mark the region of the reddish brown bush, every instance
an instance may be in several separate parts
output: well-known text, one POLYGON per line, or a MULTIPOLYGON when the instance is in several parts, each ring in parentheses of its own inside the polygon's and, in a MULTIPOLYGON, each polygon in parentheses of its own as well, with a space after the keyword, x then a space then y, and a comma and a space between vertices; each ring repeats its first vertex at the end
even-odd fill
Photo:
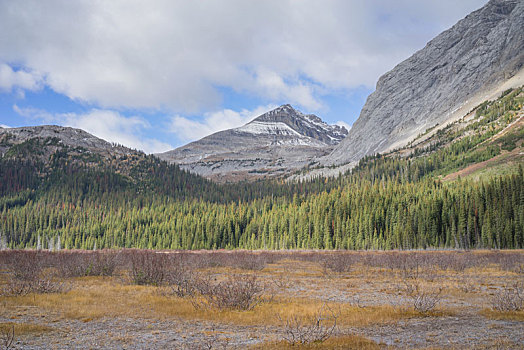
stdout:
POLYGON ((194 262, 196 267, 204 268, 223 267, 229 267, 248 270, 261 270, 268 264, 273 263, 284 256, 279 252, 274 252, 266 251, 262 252, 250 251, 212 251, 208 252, 188 253, 192 255, 189 259, 194 262))
POLYGON ((50 253, 37 251, 28 251, 17 250, 9 252, 4 260, 8 276, 7 281, 0 290, 0 294, 7 296, 23 295, 31 293, 60 293, 66 291, 69 287, 62 281, 58 280, 52 270, 52 262, 50 258, 50 253))
POLYGON ((130 275, 133 283, 140 285, 152 285, 159 286, 165 283, 168 267, 168 258, 167 254, 159 253, 152 251, 135 250, 127 253, 131 264, 130 271, 130 275))
POLYGON ((354 265, 358 258, 356 254, 344 252, 328 253, 322 258, 320 262, 326 274, 329 271, 337 273, 346 273, 351 271, 352 265, 354 265))
POLYGON ((59 252, 54 254, 54 265, 57 269, 60 276, 67 277, 98 276, 112 276, 115 272, 118 266, 123 263, 119 259, 121 254, 117 251, 109 251, 69 252, 59 252))

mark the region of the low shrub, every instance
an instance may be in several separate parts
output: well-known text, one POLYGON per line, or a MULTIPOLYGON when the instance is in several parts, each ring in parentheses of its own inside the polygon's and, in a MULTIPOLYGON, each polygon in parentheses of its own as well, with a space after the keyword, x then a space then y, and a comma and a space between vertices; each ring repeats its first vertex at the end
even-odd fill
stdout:
POLYGON ((111 251, 96 251, 92 252, 64 252, 56 253, 55 264, 56 267, 60 276, 65 277, 101 276, 113 276, 117 267, 122 262, 119 262, 119 253, 111 251))
POLYGON ((347 253, 329 253, 322 258, 320 262, 323 268, 325 274, 327 274, 329 271, 337 273, 347 273, 351 271, 352 265, 354 265, 358 258, 357 254, 347 253))
POLYGON ((337 326, 337 315, 324 303, 321 308, 312 316, 308 318, 302 319, 296 316, 289 317, 284 321, 279 315, 279 319, 283 325, 283 340, 292 345, 319 343, 323 342, 333 335, 337 326))
POLYGON ((419 282, 416 281, 411 283, 407 282, 404 282, 406 294, 411 301, 413 308, 418 312, 423 313, 427 313, 431 311, 438 305, 442 298, 442 294, 443 288, 439 287, 438 289, 434 290, 429 289, 429 287, 422 287, 419 282))
POLYGON ((518 284, 516 284, 512 287, 506 286, 502 289, 494 294, 491 299, 491 304, 492 310, 497 311, 505 312, 520 311, 524 309, 524 293, 521 286, 518 284))
POLYGON ((263 301, 263 293, 265 289, 255 275, 239 275, 235 276, 230 276, 225 280, 216 284, 209 278, 203 279, 195 283, 195 288, 201 296, 193 300, 193 305, 197 308, 210 307, 218 309, 250 310, 263 301))
POLYGON ((130 275, 133 283, 139 285, 150 285, 159 286, 165 283, 168 267, 168 258, 167 254, 157 253, 153 251, 132 251, 129 255, 131 266, 130 271, 130 275))
POLYGON ((15 336, 15 329, 14 324, 10 325, 1 325, 0 328, 0 344, 2 348, 3 349, 7 350, 12 348, 14 344, 15 336))
POLYGON ((40 294, 55 293, 63 293, 70 290, 70 286, 65 282, 57 279, 51 274, 44 274, 39 276, 36 276, 32 279, 20 279, 14 276, 10 276, 5 284, 0 289, 0 295, 5 296, 15 296, 26 295, 32 293, 40 294))

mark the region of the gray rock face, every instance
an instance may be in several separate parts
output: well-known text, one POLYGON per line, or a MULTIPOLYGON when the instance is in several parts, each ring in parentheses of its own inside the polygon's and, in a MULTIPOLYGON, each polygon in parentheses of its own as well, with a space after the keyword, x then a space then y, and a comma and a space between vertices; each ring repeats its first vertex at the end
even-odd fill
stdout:
MULTIPOLYGON (((35 138, 45 139, 50 138, 57 138, 60 145, 68 146, 74 148, 81 147, 91 152, 99 154, 108 157, 115 155, 124 155, 136 152, 123 146, 115 145, 92 135, 80 129, 51 125, 46 125, 42 126, 34 126, 14 128, 0 128, 0 155, 2 155, 13 146, 35 138)), ((48 153, 53 151, 58 147, 49 147, 48 153)), ((49 154, 42 154, 47 157, 49 154)))
POLYGON ((404 145, 426 129, 450 120, 460 108, 464 116, 466 109, 474 107, 473 101, 482 101, 486 94, 511 78, 522 74, 524 63, 524 0, 491 0, 482 8, 470 14, 455 25, 432 40, 425 47, 384 75, 378 81, 375 92, 369 96, 358 119, 352 127, 348 135, 333 151, 330 155, 320 160, 324 165, 342 164, 357 160, 366 155, 383 152, 404 145))
POLYGON ((328 125, 315 115, 306 115, 294 109, 289 105, 284 105, 258 117, 249 123, 241 127, 218 132, 202 139, 168 152, 157 154, 160 159, 179 164, 183 168, 204 176, 220 181, 232 181, 262 177, 283 175, 303 167, 310 163, 313 159, 327 155, 349 132, 341 126, 328 125))

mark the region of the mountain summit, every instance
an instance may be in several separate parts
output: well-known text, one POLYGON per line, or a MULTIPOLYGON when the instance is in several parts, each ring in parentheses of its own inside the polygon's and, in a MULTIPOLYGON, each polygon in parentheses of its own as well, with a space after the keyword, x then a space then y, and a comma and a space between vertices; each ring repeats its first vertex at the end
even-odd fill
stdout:
POLYGON ((0 157, 5 156, 26 159, 26 158, 37 159, 46 163, 50 161, 49 157, 58 150, 62 150, 66 148, 85 153, 96 154, 104 158, 111 158, 117 156, 123 156, 133 154, 138 152, 123 146, 111 143, 97 137, 83 130, 74 128, 52 125, 43 125, 39 126, 30 126, 14 128, 4 128, 0 127, 0 157))
POLYGON ((322 163, 327 165, 354 162, 366 155, 383 152, 403 146, 427 129, 437 126, 438 128, 465 115, 473 108, 485 100, 497 98, 503 90, 524 85, 524 0, 491 0, 482 8, 469 14, 450 29, 445 31, 429 42, 425 47, 381 77, 377 83, 376 90, 368 98, 358 119, 354 124, 348 135, 322 163))
POLYGON ((282 175, 290 173, 307 165, 315 158, 327 155, 349 132, 343 127, 336 125, 329 125, 313 114, 304 114, 287 104, 281 106, 258 117, 243 126, 218 132, 168 152, 157 154, 160 159, 179 164, 183 168, 204 176, 220 181, 232 181, 282 175))
MULTIPOLYGON (((286 135, 293 136, 292 139, 303 138, 312 138, 328 145, 336 145, 346 136, 348 132, 344 127, 336 125, 328 125, 315 115, 311 114, 306 115, 295 109, 291 105, 287 104, 281 106, 258 117, 249 123, 239 128, 232 129, 240 133, 244 132, 255 134, 286 135)), ((307 144, 311 140, 302 140, 307 144)))

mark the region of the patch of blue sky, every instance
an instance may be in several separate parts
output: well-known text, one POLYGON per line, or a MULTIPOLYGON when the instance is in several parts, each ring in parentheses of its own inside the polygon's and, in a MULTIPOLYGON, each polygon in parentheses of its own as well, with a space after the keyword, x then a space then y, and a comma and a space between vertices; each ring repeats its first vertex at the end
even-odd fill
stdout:
POLYGON ((367 98, 373 91, 370 87, 360 86, 359 87, 331 92, 330 94, 322 96, 322 101, 328 107, 319 113, 319 116, 327 123, 332 124, 341 121, 351 125, 356 121, 359 116, 361 110, 365 103, 367 98))

